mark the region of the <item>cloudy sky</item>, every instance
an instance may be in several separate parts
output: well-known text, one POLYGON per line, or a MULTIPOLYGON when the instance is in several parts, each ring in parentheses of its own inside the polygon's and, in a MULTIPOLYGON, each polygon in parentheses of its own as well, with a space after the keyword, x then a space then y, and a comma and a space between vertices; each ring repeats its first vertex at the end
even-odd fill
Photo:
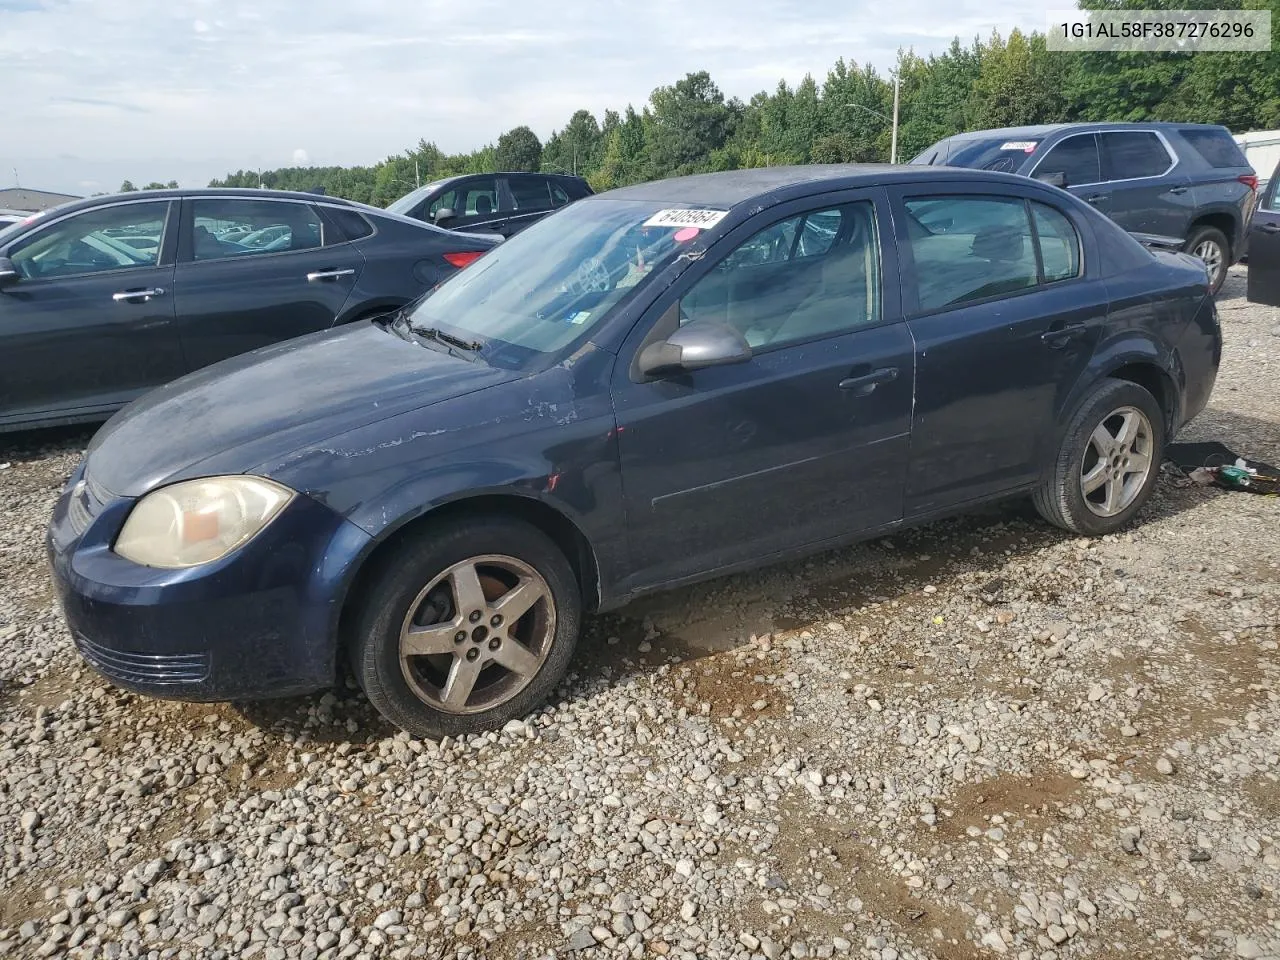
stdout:
POLYGON ((887 68, 901 46, 926 54, 997 28, 1044 29, 1048 2, 972 0, 479 0, 0 0, 0 89, 4 90, 3 131, 0 135, 0 187, 13 185, 15 167, 22 185, 80 193, 114 188, 126 177, 139 184, 154 179, 198 186, 232 168, 371 163, 427 138, 449 151, 475 148, 517 124, 528 124, 543 138, 581 106, 596 112, 644 102, 653 88, 705 68, 726 93, 743 97, 812 72, 820 81, 838 56, 887 68))

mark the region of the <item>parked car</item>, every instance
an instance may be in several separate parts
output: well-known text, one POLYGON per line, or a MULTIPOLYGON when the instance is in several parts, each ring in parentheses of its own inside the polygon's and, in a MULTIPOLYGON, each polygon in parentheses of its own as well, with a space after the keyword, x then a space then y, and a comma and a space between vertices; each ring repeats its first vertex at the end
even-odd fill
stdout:
POLYGON ((1079 123, 1034 126, 967 132, 937 142, 910 162, 919 165, 946 165, 1024 174, 1061 187, 1089 202, 1147 245, 1192 252, 1207 264, 1215 294, 1224 282, 1229 266, 1240 259, 1257 196, 1258 178, 1226 127, 1168 123, 1079 123))
POLYGON ((282 340, 397 309, 494 246, 501 238, 448 232, 368 206, 306 194, 253 190, 166 190, 97 198, 70 203, 0 235, 0 431, 102 419, 147 390, 223 358, 282 340), (243 240, 270 226, 275 239, 260 247, 224 239, 220 230, 247 227, 243 240), (139 235, 158 238, 154 246, 139 245, 139 235))
POLYGON ((1156 483, 1164 443, 1208 402, 1222 342, 1205 268, 1188 254, 1148 250, 1082 200, 1027 178, 938 167, 812 167, 751 169, 647 183, 587 198, 532 226, 391 319, 312 335, 222 363, 162 388, 120 413, 99 432, 56 503, 48 545, 62 607, 84 659, 125 688, 165 697, 218 700, 304 692, 330 685, 345 658, 376 708, 414 735, 455 735, 498 726, 533 709, 565 675, 585 615, 660 590, 877 535, 997 499, 1030 495, 1045 518, 1080 535, 1105 535, 1134 520, 1156 483), (919 222, 918 209, 949 222, 943 232, 919 222))
POLYGON ((1280 198, 1277 194, 1280 183, 1280 165, 1278 165, 1261 197, 1258 208, 1253 217, 1249 235, 1249 260, 1247 284, 1247 299, 1252 302, 1280 307, 1280 198))
POLYGON ((0 209, 0 231, 12 225, 20 222, 30 217, 30 213, 20 211, 0 209))
POLYGON ((389 205, 388 211, 428 222, 446 229, 495 233, 509 237, 567 204, 591 195, 593 191, 585 180, 579 177, 561 174, 507 172, 453 177, 426 184, 389 205))

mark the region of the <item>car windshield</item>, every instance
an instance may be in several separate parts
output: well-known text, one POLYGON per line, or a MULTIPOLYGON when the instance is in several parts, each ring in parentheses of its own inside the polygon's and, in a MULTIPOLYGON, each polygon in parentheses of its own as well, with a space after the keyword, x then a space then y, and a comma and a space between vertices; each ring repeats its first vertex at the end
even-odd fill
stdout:
POLYGON ((1023 162, 1038 146, 1039 140, 1017 137, 953 139, 936 144, 911 161, 915 165, 942 165, 1003 172, 1016 172, 1023 162))
POLYGON ((422 186, 416 189, 388 205, 385 209, 390 212, 405 215, 414 208, 429 194, 443 184, 446 180, 438 180, 422 186))
POLYGON ((536 355, 558 351, 591 330, 621 301, 678 254, 680 248, 717 223, 724 212, 656 202, 592 198, 563 208, 504 242, 431 292, 409 312, 409 324, 417 330, 434 329, 466 341, 484 344, 483 358, 503 366, 519 366, 536 355))

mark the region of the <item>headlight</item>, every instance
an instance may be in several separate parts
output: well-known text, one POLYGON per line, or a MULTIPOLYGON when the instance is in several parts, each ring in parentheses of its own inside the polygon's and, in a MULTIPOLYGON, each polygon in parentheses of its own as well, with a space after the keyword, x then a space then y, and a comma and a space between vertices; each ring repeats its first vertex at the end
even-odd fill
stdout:
POLYGON ((145 495, 132 509, 114 545, 115 553, 138 564, 162 568, 183 568, 216 561, 249 540, 264 528, 295 495, 293 491, 269 480, 246 476, 226 476, 180 482, 145 495))

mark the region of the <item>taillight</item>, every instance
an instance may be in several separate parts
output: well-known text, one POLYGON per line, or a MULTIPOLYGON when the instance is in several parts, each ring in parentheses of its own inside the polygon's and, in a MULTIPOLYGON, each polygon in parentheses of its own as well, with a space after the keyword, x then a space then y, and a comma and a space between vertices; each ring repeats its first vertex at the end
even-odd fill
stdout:
POLYGON ((1241 175, 1237 177, 1237 180, 1247 186, 1252 191, 1256 192, 1258 187, 1258 177, 1252 173, 1248 175, 1241 175))
POLYGON ((482 256, 484 251, 466 251, 462 252, 449 252, 443 254, 444 259, 453 266, 459 268, 463 268, 470 264, 482 256))

